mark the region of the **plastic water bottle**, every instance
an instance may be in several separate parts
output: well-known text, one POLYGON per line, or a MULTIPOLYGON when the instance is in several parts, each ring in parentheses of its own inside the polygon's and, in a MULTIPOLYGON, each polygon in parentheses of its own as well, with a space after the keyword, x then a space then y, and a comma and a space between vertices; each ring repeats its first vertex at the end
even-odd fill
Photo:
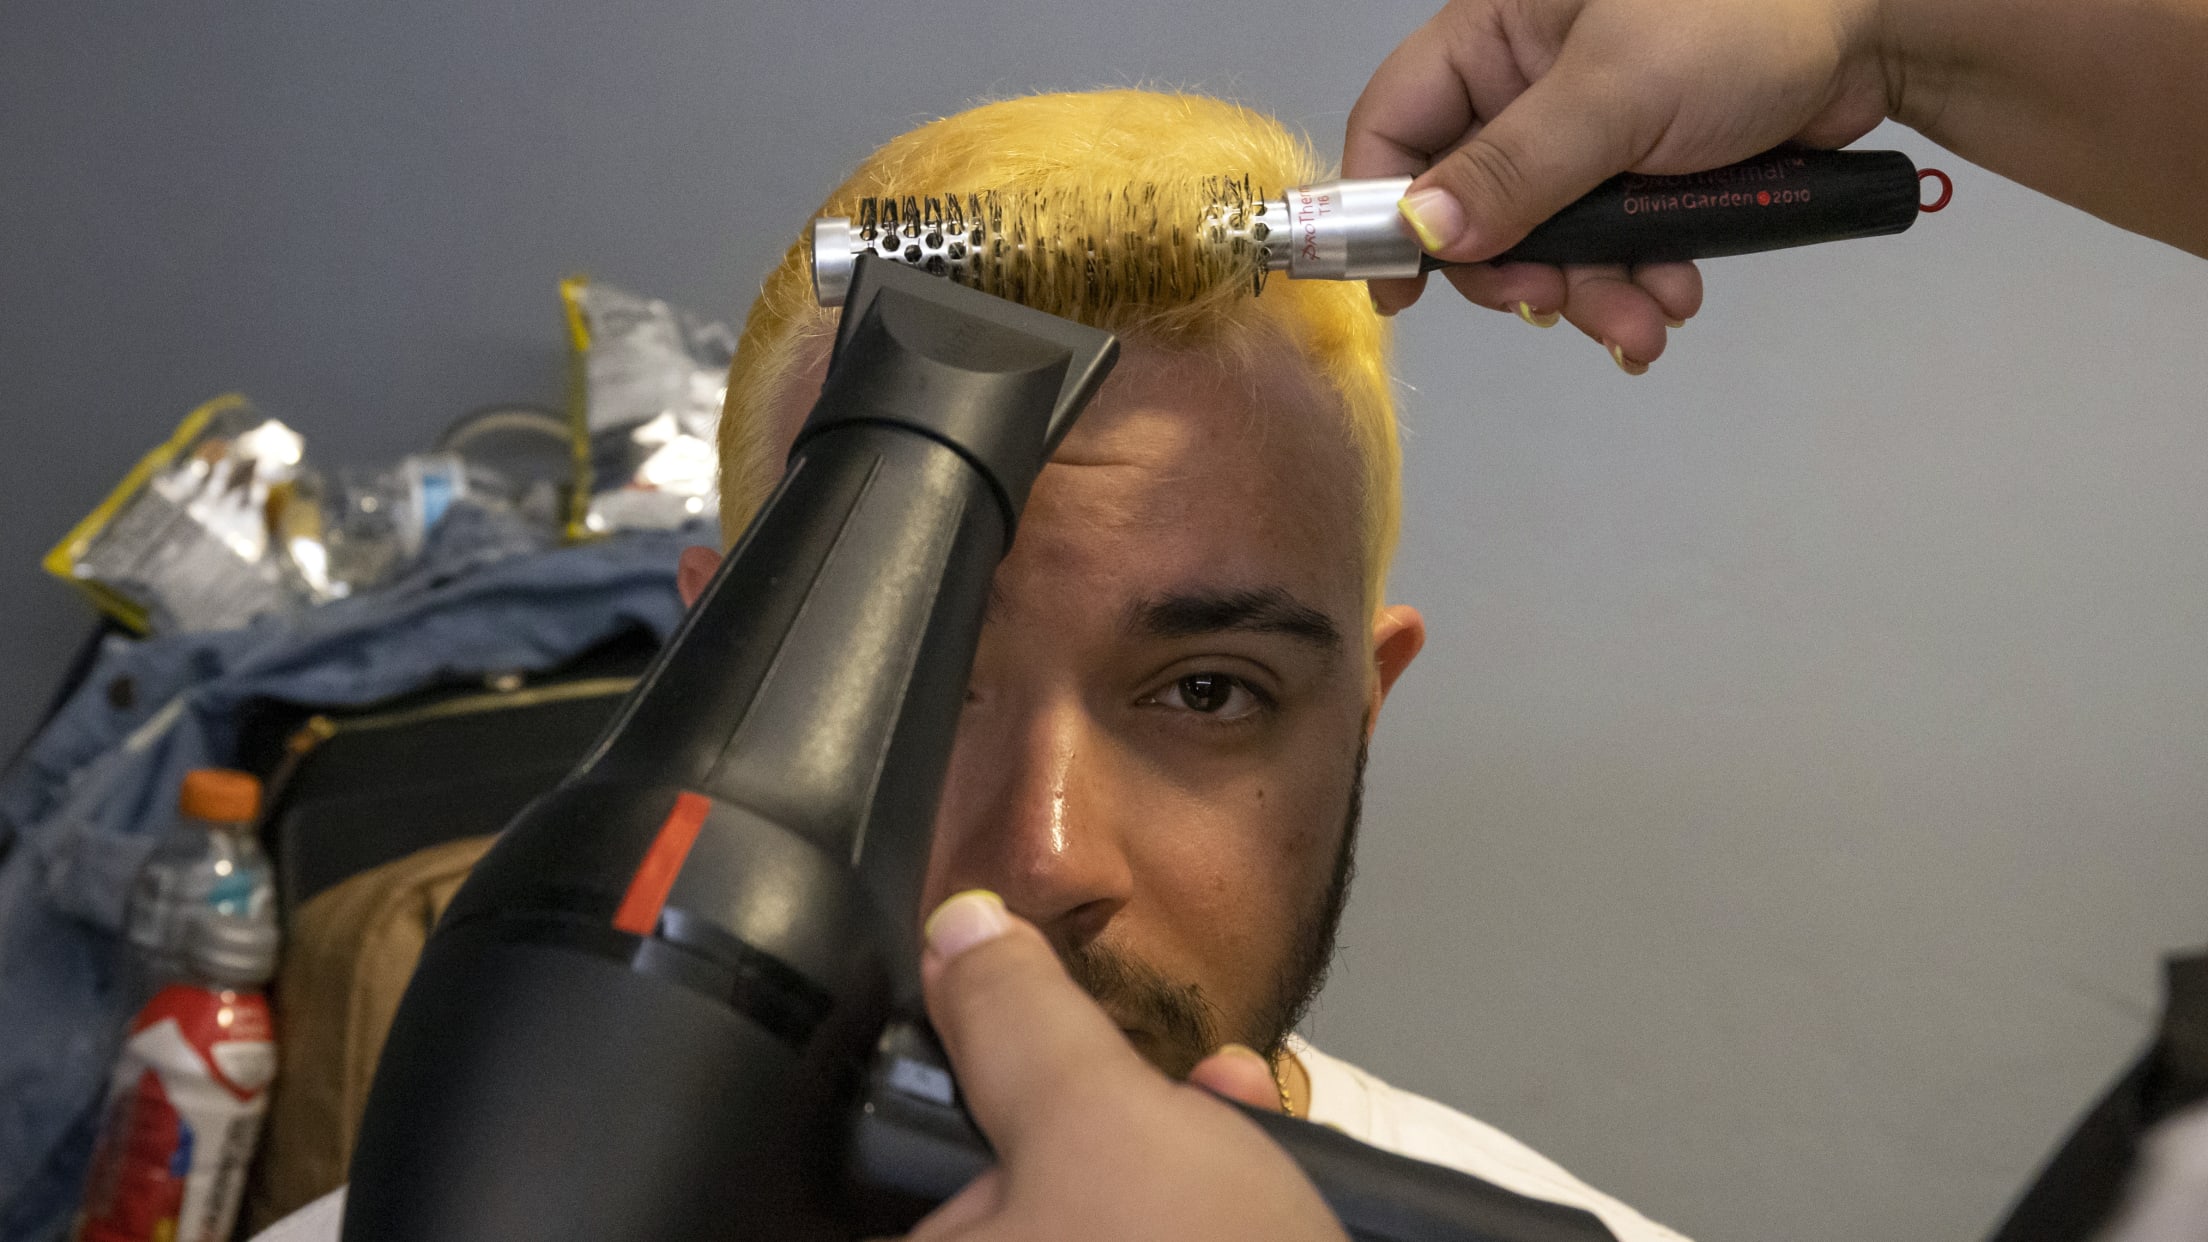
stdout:
POLYGON ((135 880, 127 911, 125 933, 135 964, 132 1003, 140 1003, 157 988, 185 972, 186 939, 191 921, 202 911, 273 921, 274 888, 272 871, 252 829, 261 802, 261 783, 250 774, 222 769, 197 769, 186 773, 179 794, 180 821, 159 843, 135 880))
POLYGON ((101 1130, 73 1237, 75 1242, 229 1242, 248 1171, 268 1106, 267 1092, 277 1066, 275 1032, 262 987, 276 970, 278 933, 271 913, 236 915, 199 910, 186 920, 184 978, 160 989, 135 1016, 110 1082, 101 1130))

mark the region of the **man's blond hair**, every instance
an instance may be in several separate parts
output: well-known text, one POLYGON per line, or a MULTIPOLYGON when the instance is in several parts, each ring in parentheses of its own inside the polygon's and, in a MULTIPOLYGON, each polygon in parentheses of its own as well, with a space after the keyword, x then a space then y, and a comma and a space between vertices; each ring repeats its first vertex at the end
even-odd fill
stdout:
MULTIPOLYGON (((1142 89, 1028 96, 986 104, 911 130, 880 148, 827 197, 816 215, 855 216, 862 197, 1000 192, 1039 201, 1102 202, 1131 186, 1156 186, 1164 218, 1196 221, 1203 214, 1202 179, 1242 175, 1263 196, 1318 179, 1322 172, 1308 144, 1266 115, 1213 97, 1142 89)), ((1129 341, 1220 354, 1223 361, 1253 359, 1262 341, 1283 338, 1341 403, 1348 441, 1360 464, 1365 592, 1368 607, 1378 606, 1400 522, 1400 453, 1387 370, 1388 330, 1360 283, 1277 280, 1254 298, 1244 282, 1140 295, 1118 286, 1104 295, 1073 282, 1037 287, 1022 299, 1040 309, 1119 333, 1129 341)), ((812 293, 805 239, 800 238, 768 277, 747 319, 732 367, 720 436, 722 530, 733 540, 768 496, 781 470, 776 411, 792 378, 834 332, 835 312, 818 308, 812 293)), ((1089 236, 1090 245, 1109 253, 1121 241, 1106 229, 1089 236)))

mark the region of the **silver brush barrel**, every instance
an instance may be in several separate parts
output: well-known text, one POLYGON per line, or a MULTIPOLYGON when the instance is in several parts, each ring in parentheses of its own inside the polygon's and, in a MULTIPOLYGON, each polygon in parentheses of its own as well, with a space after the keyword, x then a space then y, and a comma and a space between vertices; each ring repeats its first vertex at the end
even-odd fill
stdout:
POLYGON ((817 303, 824 308, 840 307, 846 298, 858 256, 867 252, 847 217, 818 217, 813 221, 811 241, 811 272, 817 303))
POLYGON ((869 253, 973 286, 980 253, 995 234, 1000 216, 994 197, 954 196, 926 198, 870 198, 862 201, 859 219, 823 217, 814 220, 812 243, 813 275, 817 301, 824 307, 840 306, 847 294, 857 257, 869 253))
POLYGON ((858 217, 819 217, 813 224, 811 255, 815 296, 823 308, 842 305, 858 255, 873 254, 965 284, 1016 297, 1023 283, 1047 269, 1063 274, 1079 268, 1086 278, 1128 286, 1145 274, 1127 268, 1148 264, 1173 269, 1168 280, 1183 287, 1218 280, 1241 280, 1257 292, 1269 271, 1300 279, 1356 280, 1418 275, 1423 252, 1396 209, 1409 178, 1341 180, 1296 187, 1271 200, 1254 196, 1246 178, 1207 179, 1206 207, 1184 226, 1158 218, 1155 195, 1134 190, 1095 202, 1048 194, 869 198, 861 201, 858 217), (1123 254, 1119 271, 1095 262, 1090 232, 1101 217, 1118 237, 1138 236, 1147 255, 1123 254))
POLYGON ((1417 276, 1425 256, 1418 240, 1402 218, 1397 205, 1410 185, 1410 177, 1335 180, 1290 189, 1281 201, 1263 204, 1263 217, 1270 217, 1273 236, 1267 238, 1267 265, 1270 270, 1286 272, 1292 279, 1364 280, 1417 276), (1277 235, 1284 221, 1289 236, 1284 246, 1277 235))

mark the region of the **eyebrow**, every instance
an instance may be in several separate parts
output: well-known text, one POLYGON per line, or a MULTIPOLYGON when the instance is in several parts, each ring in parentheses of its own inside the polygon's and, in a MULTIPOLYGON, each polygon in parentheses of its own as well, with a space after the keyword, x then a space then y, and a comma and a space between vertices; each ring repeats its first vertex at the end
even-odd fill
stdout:
POLYGON ((1181 638, 1228 631, 1240 631, 1281 634, 1328 651, 1338 651, 1343 644, 1339 630, 1325 613, 1300 601, 1280 587, 1219 591, 1201 590, 1172 592, 1131 603, 1123 623, 1129 632, 1161 638, 1181 638))

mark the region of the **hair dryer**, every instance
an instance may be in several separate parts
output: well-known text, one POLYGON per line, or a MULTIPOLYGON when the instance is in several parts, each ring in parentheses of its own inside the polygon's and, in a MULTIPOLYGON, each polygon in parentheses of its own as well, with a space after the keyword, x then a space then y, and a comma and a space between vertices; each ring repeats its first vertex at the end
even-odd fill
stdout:
MULTIPOLYGON (((920 1015, 917 917, 933 819, 992 579, 1034 479, 1117 356, 1114 337, 904 267, 865 259, 853 280, 826 381, 777 490, 583 764, 512 823, 459 891, 429 941, 381 1054, 351 1168, 344 1242, 682 1242, 848 1238, 903 1229, 989 1164, 988 1147, 959 1105, 950 1067, 920 1015)), ((1250 1113, 1307 1171, 1351 1234, 1369 1241, 1589 1242, 1612 1237, 1593 1216, 1376 1150, 1306 1122, 1250 1113)))

